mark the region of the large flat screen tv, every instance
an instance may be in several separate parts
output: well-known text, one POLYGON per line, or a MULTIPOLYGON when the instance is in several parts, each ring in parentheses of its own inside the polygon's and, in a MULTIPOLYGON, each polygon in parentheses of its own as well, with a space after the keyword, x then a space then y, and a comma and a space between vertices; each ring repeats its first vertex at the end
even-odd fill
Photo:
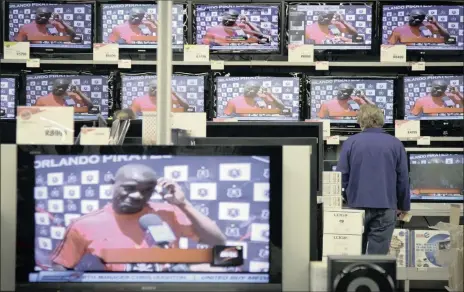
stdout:
POLYGON ((14 119, 16 116, 16 106, 18 102, 18 86, 17 81, 18 83, 18 78, 13 76, 1 75, 0 78, 0 119, 14 119))

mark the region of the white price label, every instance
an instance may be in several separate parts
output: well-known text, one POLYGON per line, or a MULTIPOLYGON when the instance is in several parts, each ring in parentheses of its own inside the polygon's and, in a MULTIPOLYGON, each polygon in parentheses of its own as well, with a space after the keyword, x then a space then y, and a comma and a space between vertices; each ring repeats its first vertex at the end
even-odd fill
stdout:
POLYGON ((329 70, 329 62, 327 61, 317 61, 315 65, 315 69, 318 70, 322 70, 324 71, 329 70))
POLYGON ((30 43, 28 42, 4 42, 4 52, 3 57, 4 59, 21 60, 26 60, 30 59, 30 43))
POLYGON ((40 68, 40 59, 28 59, 26 62, 26 67, 29 68, 40 68))
POLYGON ((431 144, 431 140, 430 136, 420 136, 422 137, 418 137, 417 141, 417 145, 429 145, 431 144))
POLYGON ((213 122, 238 122, 238 119, 236 118, 213 118, 213 122))
POLYGON ((211 70, 224 70, 224 61, 220 60, 212 60, 211 63, 211 70))
POLYGON ((119 45, 117 44, 105 44, 97 43, 93 45, 93 60, 96 61, 100 61, 102 62, 107 61, 116 62, 114 61, 119 61, 119 45))
POLYGON ((74 107, 37 107, 19 106, 17 109, 17 144, 36 145, 72 145, 74 142, 74 107))
POLYGON ((118 61, 118 68, 121 69, 131 69, 132 65, 132 61, 129 59, 123 59, 118 61))
POLYGON ((289 45, 288 58, 288 62, 297 63, 305 62, 306 63, 310 63, 314 62, 314 45, 289 45))
POLYGON ((87 128, 81 128, 80 135, 80 144, 83 145, 107 145, 109 144, 110 132, 110 128, 98 127, 91 127, 87 128))
POLYGON ((339 145, 340 143, 340 136, 336 135, 337 136, 329 136, 327 139, 327 145, 339 145))
POLYGON ((420 121, 418 120, 396 120, 395 123, 395 136, 398 138, 412 139, 410 140, 416 139, 421 136, 420 135, 420 121))
POLYGON ((406 63, 406 45, 382 45, 381 48, 381 62, 406 63))
POLYGON ((184 45, 184 61, 193 62, 209 62, 209 46, 207 45, 184 45))
POLYGON ((425 62, 413 62, 411 65, 411 70, 414 71, 425 71, 425 66, 426 68, 425 62))

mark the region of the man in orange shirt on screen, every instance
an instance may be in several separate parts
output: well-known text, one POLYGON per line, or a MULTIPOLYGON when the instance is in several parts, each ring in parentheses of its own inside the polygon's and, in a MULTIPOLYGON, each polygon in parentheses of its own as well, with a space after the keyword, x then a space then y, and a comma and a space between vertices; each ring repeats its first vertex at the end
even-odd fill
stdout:
MULTIPOLYGON (((131 108, 134 113, 140 115, 144 111, 157 111, 157 104, 156 106, 157 99, 157 81, 158 80, 154 79, 149 82, 148 86, 149 86, 147 95, 135 98, 132 102, 131 108)), ((189 105, 187 101, 172 90, 171 99, 172 97, 172 109, 182 109, 183 113, 187 111, 189 107, 189 105)))
MULTIPOLYGON (((212 246, 224 244, 226 239, 222 232, 214 222, 200 212, 187 200, 181 187, 176 183, 167 179, 157 177, 155 172, 150 167, 139 164, 127 164, 119 169, 116 173, 112 189, 113 195, 112 202, 99 210, 85 215, 73 221, 68 227, 63 240, 56 248, 51 258, 54 270, 74 269, 85 255, 90 255, 94 258, 101 259, 103 249, 110 249, 127 248, 131 249, 150 248, 157 248, 149 237, 140 226, 139 219, 146 214, 155 214, 165 223, 169 225, 176 238, 174 242, 169 243, 169 248, 178 248, 180 237, 184 237, 212 246), (149 201, 155 192, 161 195, 166 203, 154 203, 149 201)), ((105 271, 125 271, 126 264, 103 263, 105 271)))
POLYGON ((80 40, 76 39, 76 33, 74 29, 67 23, 63 20, 61 15, 52 11, 49 7, 39 7, 36 11, 35 21, 24 25, 20 27, 18 34, 14 37, 14 41, 19 42, 23 42, 28 41, 32 43, 37 43, 43 41, 53 41, 53 36, 57 36, 61 33, 65 34, 70 36, 70 42, 77 42, 80 40), (47 36, 51 36, 48 39, 47 36))
POLYGON ((133 37, 140 36, 156 36, 158 24, 154 16, 146 13, 142 8, 132 8, 128 20, 122 24, 115 26, 110 34, 109 38, 109 42, 111 43, 130 44, 134 43, 133 37))
POLYGON ((322 119, 327 118, 342 118, 344 114, 352 113, 359 110, 360 106, 364 104, 368 104, 375 105, 373 101, 366 97, 364 92, 361 90, 356 90, 352 84, 347 83, 343 83, 338 86, 337 95, 334 99, 323 102, 318 113, 318 117, 322 119))
POLYGON ((282 112, 285 108, 284 103, 278 98, 266 90, 263 89, 260 82, 255 80, 250 80, 245 83, 244 88, 244 95, 235 97, 233 99, 229 100, 224 110, 224 114, 228 116, 234 116, 247 115, 252 113, 256 113, 255 109, 278 109, 282 112))
POLYGON ((358 35, 356 28, 352 26, 349 22, 345 21, 344 17, 339 13, 326 11, 321 11, 318 17, 317 21, 307 26, 305 30, 305 42, 309 44, 321 44, 344 43, 352 42, 352 39, 347 38, 342 35, 342 33, 349 34, 354 37, 358 35))
POLYGON ((270 36, 265 36, 258 27, 249 21, 248 17, 244 15, 240 15, 238 11, 234 10, 229 10, 222 15, 222 23, 214 27, 208 28, 203 40, 203 44, 208 45, 214 45, 227 46, 233 43, 238 44, 265 44, 270 42, 270 36))
POLYGON ((437 22, 434 16, 428 15, 422 10, 416 9, 413 9, 409 15, 409 19, 407 23, 401 26, 394 28, 389 38, 388 39, 388 43, 393 45, 398 44, 405 44, 422 43, 424 42, 423 38, 432 38, 434 34, 440 35, 442 39, 441 43, 444 43, 446 39, 450 37, 449 32, 442 26, 437 22), (427 17, 427 21, 425 24, 424 21, 427 17))
POLYGON ((53 81, 53 86, 52 91, 50 94, 38 98, 34 106, 73 106, 76 113, 88 113, 93 107, 92 100, 82 92, 79 87, 75 85, 71 85, 70 80, 63 78, 59 78, 53 81))
POLYGON ((461 113, 464 113, 463 104, 463 95, 458 91, 456 87, 450 86, 446 81, 442 80, 434 80, 431 85, 431 90, 429 95, 424 96, 417 99, 410 113, 415 116, 424 115, 428 116, 431 115, 435 115, 439 113, 438 109, 436 113, 430 114, 424 114, 424 110, 430 109, 451 108, 460 108, 462 109, 461 113), (450 91, 447 93, 447 89, 450 91))

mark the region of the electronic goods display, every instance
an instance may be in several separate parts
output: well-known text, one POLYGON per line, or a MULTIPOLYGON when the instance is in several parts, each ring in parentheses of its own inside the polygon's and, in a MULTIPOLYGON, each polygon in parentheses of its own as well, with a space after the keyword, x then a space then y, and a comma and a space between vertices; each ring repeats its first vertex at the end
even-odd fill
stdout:
POLYGON ((270 156, 199 156, 119 155, 35 155, 35 179, 34 195, 35 203, 35 271, 30 273, 29 282, 48 282, 52 279, 65 282, 163 282, 269 283, 270 223, 270 156), (142 250, 163 253, 163 249, 179 252, 183 250, 192 256, 175 263, 159 262, 159 257, 144 263, 145 258, 138 257, 137 262, 131 262, 142 250), (233 248, 240 251, 243 261, 241 265, 227 264, 228 260, 236 256, 233 248), (215 253, 214 259, 226 258, 224 265, 209 263, 209 252, 215 253), (213 247, 228 247, 216 255, 213 247))
POLYGON ((464 174, 464 155, 461 153, 426 153, 416 154, 410 153, 409 157, 411 200, 425 200, 448 201, 462 201, 464 193, 464 184, 463 180, 464 174))
POLYGON ((318 5, 308 5, 308 2, 289 6, 288 25, 288 36, 289 44, 314 44, 316 49, 335 50, 366 50, 371 49, 372 42, 373 12, 373 8, 371 3, 359 4, 340 3, 339 5, 333 5, 322 3, 318 5))
POLYGON ((404 94, 405 120, 412 120, 417 119, 426 120, 462 120, 464 116, 464 109, 463 105, 464 95, 464 75, 459 76, 430 76, 404 77, 404 94))
POLYGON ((450 243, 451 238, 449 232, 444 230, 427 230, 411 230, 411 247, 412 251, 411 256, 411 267, 430 269, 428 268, 441 268, 443 267, 439 259, 439 251, 442 249, 450 249, 448 248, 442 248, 443 242, 445 245, 449 245, 445 243, 450 243))
MULTIPOLYGON (((120 48, 149 49, 153 49, 157 48, 158 38, 158 15, 157 4, 101 4, 101 20, 102 26, 100 31, 102 43, 118 43, 120 48)), ((172 48, 178 50, 183 48, 184 42, 184 10, 183 5, 178 5, 174 4, 172 8, 172 48)))
POLYGON ((310 115, 311 119, 327 119, 334 123, 357 123, 357 114, 362 104, 373 104, 383 110, 385 115, 385 124, 389 124, 393 123, 394 101, 394 80, 370 79, 311 79, 310 98, 308 102, 310 106, 310 115))
POLYGON ((217 114, 217 118, 236 118, 240 120, 299 120, 300 110, 300 79, 297 77, 216 77, 217 114))
MULTIPOLYGON (((157 75, 129 75, 123 74, 121 83, 122 108, 129 108, 137 115, 141 116, 144 111, 157 111, 157 75)), ((205 77, 192 75, 172 75, 172 112, 204 112, 204 95, 205 77)))
POLYGON ((400 44, 408 45, 408 50, 453 50, 462 51, 464 48, 464 5, 384 5, 382 19, 382 40, 383 44, 395 45, 400 44))
POLYGON ((15 116, 16 108, 16 98, 17 94, 16 89, 16 78, 7 78, 1 77, 0 80, 0 119, 14 119, 16 115, 15 116))
POLYGON ((42 74, 32 74, 26 76, 26 106, 69 106, 74 107, 75 119, 83 120, 90 119, 95 119, 99 113, 104 117, 107 117, 109 108, 108 104, 109 100, 108 80, 109 76, 91 75, 74 75, 42 74))
POLYGON ((278 52, 280 39, 279 32, 279 17, 280 5, 195 5, 195 22, 196 32, 194 36, 197 44, 210 45, 210 50, 219 52, 223 51, 236 51, 260 53, 278 52))
POLYGON ((76 2, 66 4, 62 3, 22 2, 12 2, 8 4, 8 37, 10 41, 19 42, 30 42, 31 48, 59 49, 91 49, 93 41, 93 4, 80 3, 76 2))

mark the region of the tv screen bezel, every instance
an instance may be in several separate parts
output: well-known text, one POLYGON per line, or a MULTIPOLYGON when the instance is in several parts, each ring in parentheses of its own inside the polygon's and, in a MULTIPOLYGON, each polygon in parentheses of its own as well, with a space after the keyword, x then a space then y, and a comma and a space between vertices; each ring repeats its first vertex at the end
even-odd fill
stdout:
MULTIPOLYGON (((411 154, 417 154, 421 155, 432 154, 460 154, 464 156, 464 150, 461 149, 456 151, 451 151, 447 150, 443 151, 429 150, 425 148, 424 151, 407 151, 408 167, 408 178, 411 171, 411 154)), ((414 203, 463 203, 464 197, 460 200, 450 200, 428 199, 413 199, 411 196, 411 202, 414 203)), ((411 188, 410 186, 410 190, 411 192, 411 188)))
MULTIPOLYGON (((17 222, 18 230, 24 230, 28 228, 35 231, 35 201, 30 194, 34 193, 35 178, 34 159, 36 155, 165 155, 192 156, 270 156, 270 166, 272 170, 270 174, 271 198, 269 208, 274 210, 270 215, 270 238, 276 237, 282 239, 282 196, 283 148, 279 146, 151 146, 97 146, 93 147, 77 146, 70 147, 64 146, 42 146, 36 145, 33 149, 18 147, 18 182, 18 198, 24 198, 25 202, 17 205, 17 222)), ((221 287, 229 289, 233 288, 246 291, 280 291, 282 284, 281 270, 274 271, 275 267, 282 267, 278 257, 270 247, 270 268, 268 273, 270 280, 269 284, 210 283, 203 284, 199 283, 101 283, 29 283, 29 274, 34 271, 35 263, 34 250, 35 232, 17 232, 17 241, 20 246, 28 246, 28 248, 16 248, 17 257, 23 260, 22 264, 16 266, 16 286, 19 291, 41 291, 41 289, 73 289, 80 290, 93 289, 113 291, 116 284, 121 291, 145 290, 147 286, 162 290, 166 289, 182 291, 216 291, 221 287), (273 258, 279 262, 276 266, 272 265, 273 258)))
MULTIPOLYGON (((30 53, 44 54, 48 54, 75 53, 80 54, 89 53, 93 52, 93 46, 96 42, 96 33, 97 29, 96 22, 96 0, 81 0, 83 1, 75 0, 48 0, 43 3, 45 4, 90 4, 92 8, 92 20, 91 41, 90 48, 62 48, 64 47, 50 48, 37 47, 30 45, 30 53)), ((30 0, 5 0, 4 19, 5 28, 3 30, 3 34, 4 40, 9 40, 9 4, 22 3, 42 3, 39 0, 34 1, 30 0)))
POLYGON ((279 41, 276 50, 267 50, 263 51, 263 49, 257 46, 258 48, 246 50, 235 50, 231 48, 230 50, 213 50, 210 46, 210 54, 222 55, 230 55, 234 54, 247 55, 263 55, 267 54, 272 55, 278 55, 282 54, 283 34, 283 28, 284 30, 283 21, 285 18, 285 14, 283 10, 284 5, 283 0, 263 0, 263 2, 254 1, 250 0, 235 0, 229 1, 225 3, 219 2, 212 0, 203 0, 198 1, 193 1, 191 8, 191 34, 192 44, 201 45, 197 43, 196 36, 197 31, 196 22, 196 6, 199 5, 232 5, 255 6, 278 6, 278 22, 279 26, 278 31, 278 37, 279 41))
POLYGON ((20 102, 20 77, 18 74, 14 74, 2 73, 0 74, 0 78, 10 78, 15 80, 15 116, 12 118, 1 118, 0 116, 0 120, 1 122, 6 121, 13 121, 16 119, 17 111, 17 107, 19 106, 20 102))

